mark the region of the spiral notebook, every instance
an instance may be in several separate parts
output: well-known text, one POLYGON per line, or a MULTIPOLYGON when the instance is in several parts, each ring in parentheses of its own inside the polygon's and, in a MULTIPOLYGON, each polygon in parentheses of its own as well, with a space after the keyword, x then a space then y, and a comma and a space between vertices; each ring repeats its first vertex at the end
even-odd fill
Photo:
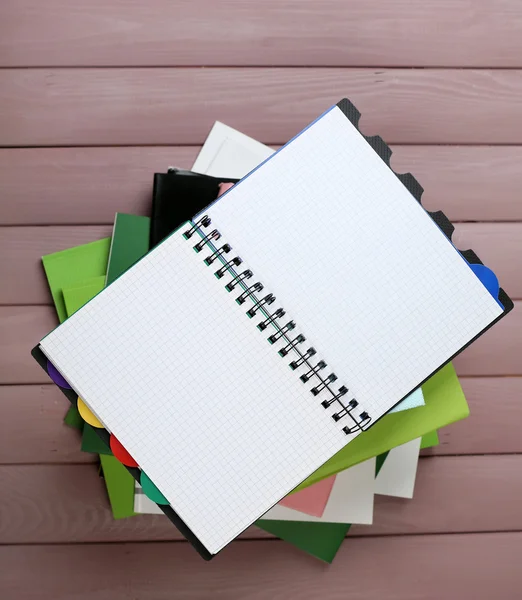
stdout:
POLYGON ((48 371, 57 372, 124 448, 143 487, 156 489, 154 496, 181 531, 206 559, 213 556, 319 467, 385 414, 513 307, 494 276, 471 251, 459 252, 450 241, 452 226, 441 213, 429 215, 419 202, 422 189, 411 175, 396 175, 388 165, 390 151, 380 138, 365 138, 357 128, 359 113, 346 99, 334 106, 190 222, 180 228, 42 341, 34 354, 48 357, 48 371))

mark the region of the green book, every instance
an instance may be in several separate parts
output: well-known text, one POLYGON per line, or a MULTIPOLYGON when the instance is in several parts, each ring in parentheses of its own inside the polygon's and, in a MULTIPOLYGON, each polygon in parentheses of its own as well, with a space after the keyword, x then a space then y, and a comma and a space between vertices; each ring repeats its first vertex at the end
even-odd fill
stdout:
POLYGON ((114 225, 106 278, 106 285, 109 285, 149 251, 150 222, 150 218, 146 217, 121 213, 117 213, 114 225))
POLYGON ((105 442, 102 440, 96 432, 95 428, 87 423, 84 423, 83 428, 81 446, 81 450, 84 452, 107 455, 111 456, 112 452, 105 442))
POLYGON ((302 483, 295 491, 304 488, 354 465, 390 450, 395 447, 422 436, 456 421, 463 419, 469 415, 469 408, 452 364, 449 363, 428 380, 422 387, 426 405, 404 411, 387 414, 369 429, 361 434, 351 442, 302 483))
MULTIPOLYGON (((90 278, 105 276, 107 268, 111 238, 106 238, 43 256, 42 261, 59 321, 63 322, 67 317, 67 311, 63 295, 63 288, 74 286, 90 278)), ((82 431, 83 422, 76 407, 71 405, 67 412, 64 420, 66 424, 82 431)))
MULTIPOLYGON (((82 306, 103 289, 105 285, 109 285, 118 277, 148 252, 149 244, 150 221, 148 217, 117 213, 115 219, 112 235, 107 270, 107 274, 78 286, 71 291, 74 297, 70 298, 71 290, 63 290, 64 295, 72 304, 73 312, 82 306)), ((112 455, 112 453, 94 432, 92 427, 87 424, 83 428, 82 445, 82 451, 112 455)))
POLYGON ((87 279, 62 289, 62 293, 66 310, 67 316, 71 316, 75 312, 104 288, 106 276, 104 274, 99 276, 87 279))
POLYGON ((437 430, 435 430, 422 436, 420 450, 436 446, 439 444, 439 439, 437 430))
MULTIPOLYGON (((111 237, 100 240, 48 255, 42 258, 50 289, 60 322, 64 320, 103 289, 107 273, 110 254, 112 250, 111 237)), ((134 480, 122 464, 112 457, 109 449, 105 449, 108 454, 100 454, 103 445, 90 425, 84 423, 75 406, 71 406, 68 411, 64 420, 69 425, 82 430, 82 449, 99 454, 114 518, 121 518, 134 515, 133 507, 134 497, 134 480)), ((116 260, 121 262, 121 254, 117 249, 116 260)), ((149 222, 145 217, 135 217, 142 222, 149 222)), ((130 221, 123 219, 123 227, 130 221)), ((122 272, 128 267, 122 268, 122 272)))
MULTIPOLYGON (((91 425, 83 423, 81 450, 99 454, 103 474, 113 517, 117 519, 134 516, 134 480, 123 465, 111 455, 110 449, 101 440, 91 425)), ((70 288, 65 288, 63 293, 69 312, 67 316, 72 314, 103 289, 105 278, 104 276, 95 280, 88 280, 84 283, 80 283, 70 288)))
MULTIPOLYGON (((150 218, 117 213, 109 252, 107 276, 103 275, 80 282, 75 285, 64 289, 63 294, 68 316, 72 314, 102 290, 106 281, 108 285, 148 251, 148 243, 150 222, 150 218)), ((82 451, 99 453, 114 518, 122 518, 134 515, 134 480, 122 464, 113 458, 110 450, 97 435, 93 427, 84 423, 82 437, 82 451)))
POLYGON ((51 254, 42 257, 42 261, 60 323, 68 317, 62 292, 63 288, 73 286, 79 283, 84 283, 87 279, 106 275, 111 238, 105 238, 100 240, 51 254))

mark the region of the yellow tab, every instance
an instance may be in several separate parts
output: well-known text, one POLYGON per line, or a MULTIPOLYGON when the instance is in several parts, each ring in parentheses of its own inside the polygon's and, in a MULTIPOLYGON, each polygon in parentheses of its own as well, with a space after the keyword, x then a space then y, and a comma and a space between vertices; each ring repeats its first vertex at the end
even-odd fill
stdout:
POLYGON ((79 413, 86 423, 96 428, 103 428, 103 425, 87 406, 82 399, 78 397, 77 405, 79 413))

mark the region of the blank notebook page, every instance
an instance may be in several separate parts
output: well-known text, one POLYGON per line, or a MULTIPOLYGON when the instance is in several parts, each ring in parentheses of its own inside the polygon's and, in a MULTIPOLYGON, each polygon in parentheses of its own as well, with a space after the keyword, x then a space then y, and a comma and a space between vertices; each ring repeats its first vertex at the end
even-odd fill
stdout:
POLYGON ((298 318, 307 336, 320 350, 340 378, 374 419, 390 409, 502 314, 502 309, 434 222, 338 107, 334 107, 204 211, 238 254, 246 259, 258 279, 277 296, 278 303, 298 318))
POLYGON ((267 339, 269 333, 257 331, 256 320, 247 318, 246 307, 233 301, 239 292, 227 293, 224 280, 213 276, 217 266, 206 266, 203 261, 209 251, 193 252, 196 235, 186 241, 178 231, 50 334, 39 345, 108 430, 113 432, 209 551, 214 554, 281 499, 350 440, 309 390, 281 357, 267 339))

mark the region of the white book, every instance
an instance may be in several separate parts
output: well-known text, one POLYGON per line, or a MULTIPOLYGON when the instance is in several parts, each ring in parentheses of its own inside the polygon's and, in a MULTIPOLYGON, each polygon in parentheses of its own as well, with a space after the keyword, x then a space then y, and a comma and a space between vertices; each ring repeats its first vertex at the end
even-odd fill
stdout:
POLYGON ((375 494, 384 495, 399 497, 409 499, 413 498, 421 442, 421 438, 418 438, 393 449, 389 452, 378 474, 375 479, 375 494))
POLYGON ((410 178, 399 178, 384 161, 386 146, 374 140, 378 154, 358 130, 356 109, 342 100, 190 222, 183 226, 40 342, 40 348, 100 421, 117 437, 168 504, 166 512, 207 559, 214 555, 317 469, 411 393, 513 306, 488 271, 470 264, 445 235, 448 225, 440 215, 437 224, 418 202, 418 185, 410 178))
POLYGON ((268 520, 326 523, 353 523, 371 525, 373 521, 373 504, 375 477, 375 459, 370 459, 337 474, 329 497, 323 513, 320 517, 314 516, 289 507, 278 504, 268 511, 261 519, 268 520))

